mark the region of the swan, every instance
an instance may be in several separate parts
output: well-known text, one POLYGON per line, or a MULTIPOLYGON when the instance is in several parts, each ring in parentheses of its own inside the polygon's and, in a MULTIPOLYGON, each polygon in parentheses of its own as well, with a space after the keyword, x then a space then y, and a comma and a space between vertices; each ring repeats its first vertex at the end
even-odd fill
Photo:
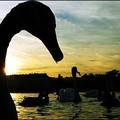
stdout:
POLYGON ((18 33, 22 30, 26 30, 27 31, 41 40, 48 50, 52 56, 55 61, 57 62, 63 59, 63 54, 59 46, 56 35, 55 28, 56 26, 55 17, 53 13, 49 7, 38 1, 36 1, 30 0, 32 1, 28 1, 20 3, 11 9, 11 10, 5 17, 2 21, 0 25, 0 116, 1 120, 18 120, 17 111, 15 106, 14 101, 13 101, 8 88, 6 76, 4 69, 5 67, 5 61, 7 49, 11 40, 14 35, 18 33))

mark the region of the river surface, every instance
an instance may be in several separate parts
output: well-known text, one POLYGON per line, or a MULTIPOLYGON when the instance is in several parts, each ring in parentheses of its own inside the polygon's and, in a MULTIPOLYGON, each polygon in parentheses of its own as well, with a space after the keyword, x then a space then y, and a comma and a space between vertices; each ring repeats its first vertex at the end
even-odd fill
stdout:
POLYGON ((96 98, 87 98, 82 95, 84 93, 80 93, 82 99, 82 103, 76 104, 72 102, 66 102, 62 103, 57 100, 57 96, 55 93, 49 94, 49 100, 50 100, 49 104, 41 107, 24 107, 19 105, 19 103, 23 100, 24 96, 28 96, 33 97, 31 96, 35 97, 39 95, 36 93, 11 93, 12 97, 14 100, 18 114, 18 116, 19 120, 120 120, 120 107, 114 108, 111 109, 112 112, 111 113, 107 113, 107 109, 104 107, 100 106, 100 102, 97 101, 96 98))

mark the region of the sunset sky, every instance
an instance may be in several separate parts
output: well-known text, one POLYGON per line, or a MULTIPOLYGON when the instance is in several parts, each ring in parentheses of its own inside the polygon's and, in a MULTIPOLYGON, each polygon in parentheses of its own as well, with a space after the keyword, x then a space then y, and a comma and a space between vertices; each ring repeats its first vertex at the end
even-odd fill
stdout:
MULTIPOLYGON (((8 48, 6 59, 6 64, 7 74, 15 74, 38 73, 46 73, 52 77, 57 77, 59 73, 64 77, 71 76, 71 66, 77 66, 82 75, 86 73, 104 73, 110 70, 115 69, 120 70, 120 1, 40 1, 50 7, 55 15, 56 19, 56 31, 57 37, 60 47, 63 52, 64 56, 63 60, 56 64, 48 51, 40 40, 32 35, 26 31, 22 31, 13 37, 8 48)), ((24 1, 0 1, 0 23, 8 12, 15 6, 20 3, 24 1)))

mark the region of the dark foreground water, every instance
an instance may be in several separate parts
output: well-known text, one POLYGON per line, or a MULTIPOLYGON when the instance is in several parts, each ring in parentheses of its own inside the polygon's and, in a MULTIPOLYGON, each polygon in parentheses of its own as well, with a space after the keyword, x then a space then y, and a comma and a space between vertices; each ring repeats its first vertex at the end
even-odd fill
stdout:
POLYGON ((38 94, 34 93, 28 94, 30 93, 12 93, 12 98, 13 98, 16 105, 16 106, 18 112, 18 116, 19 120, 120 120, 120 107, 111 109, 112 111, 111 113, 107 113, 107 109, 101 106, 100 107, 100 102, 96 101, 96 98, 87 98, 82 95, 82 92, 81 95, 82 99, 82 103, 76 104, 71 102, 61 103, 60 102, 56 100, 57 96, 55 93, 51 94, 49 94, 50 101, 48 105, 41 107, 24 107, 19 105, 18 103, 22 101, 25 95, 26 96, 38 96, 38 94))

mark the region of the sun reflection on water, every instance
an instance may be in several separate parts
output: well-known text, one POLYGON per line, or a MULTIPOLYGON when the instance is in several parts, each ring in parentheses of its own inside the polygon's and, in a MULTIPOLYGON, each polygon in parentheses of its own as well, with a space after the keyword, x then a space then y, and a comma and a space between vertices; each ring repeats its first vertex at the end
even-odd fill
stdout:
MULTIPOLYGON (((48 105, 41 107, 23 107, 19 105, 19 101, 20 102, 23 100, 24 96, 31 96, 35 97, 39 95, 35 93, 28 94, 30 93, 12 93, 12 98, 13 98, 16 105, 16 106, 18 113, 19 120, 30 120, 53 119, 57 120, 58 119, 64 120, 69 119, 77 119, 75 120, 84 119, 101 119, 108 120, 106 113, 106 108, 100 106, 100 102, 97 102, 95 98, 87 98, 83 96, 81 96, 83 101, 82 103, 76 104, 71 102, 61 103, 60 102, 56 100, 57 96, 57 95, 53 93, 54 94, 49 94, 50 101, 48 105)), ((115 119, 120 119, 120 112, 119 114, 120 108, 113 108, 112 110, 112 114, 115 119)), ((112 120, 114 120, 113 118, 112 120)))

